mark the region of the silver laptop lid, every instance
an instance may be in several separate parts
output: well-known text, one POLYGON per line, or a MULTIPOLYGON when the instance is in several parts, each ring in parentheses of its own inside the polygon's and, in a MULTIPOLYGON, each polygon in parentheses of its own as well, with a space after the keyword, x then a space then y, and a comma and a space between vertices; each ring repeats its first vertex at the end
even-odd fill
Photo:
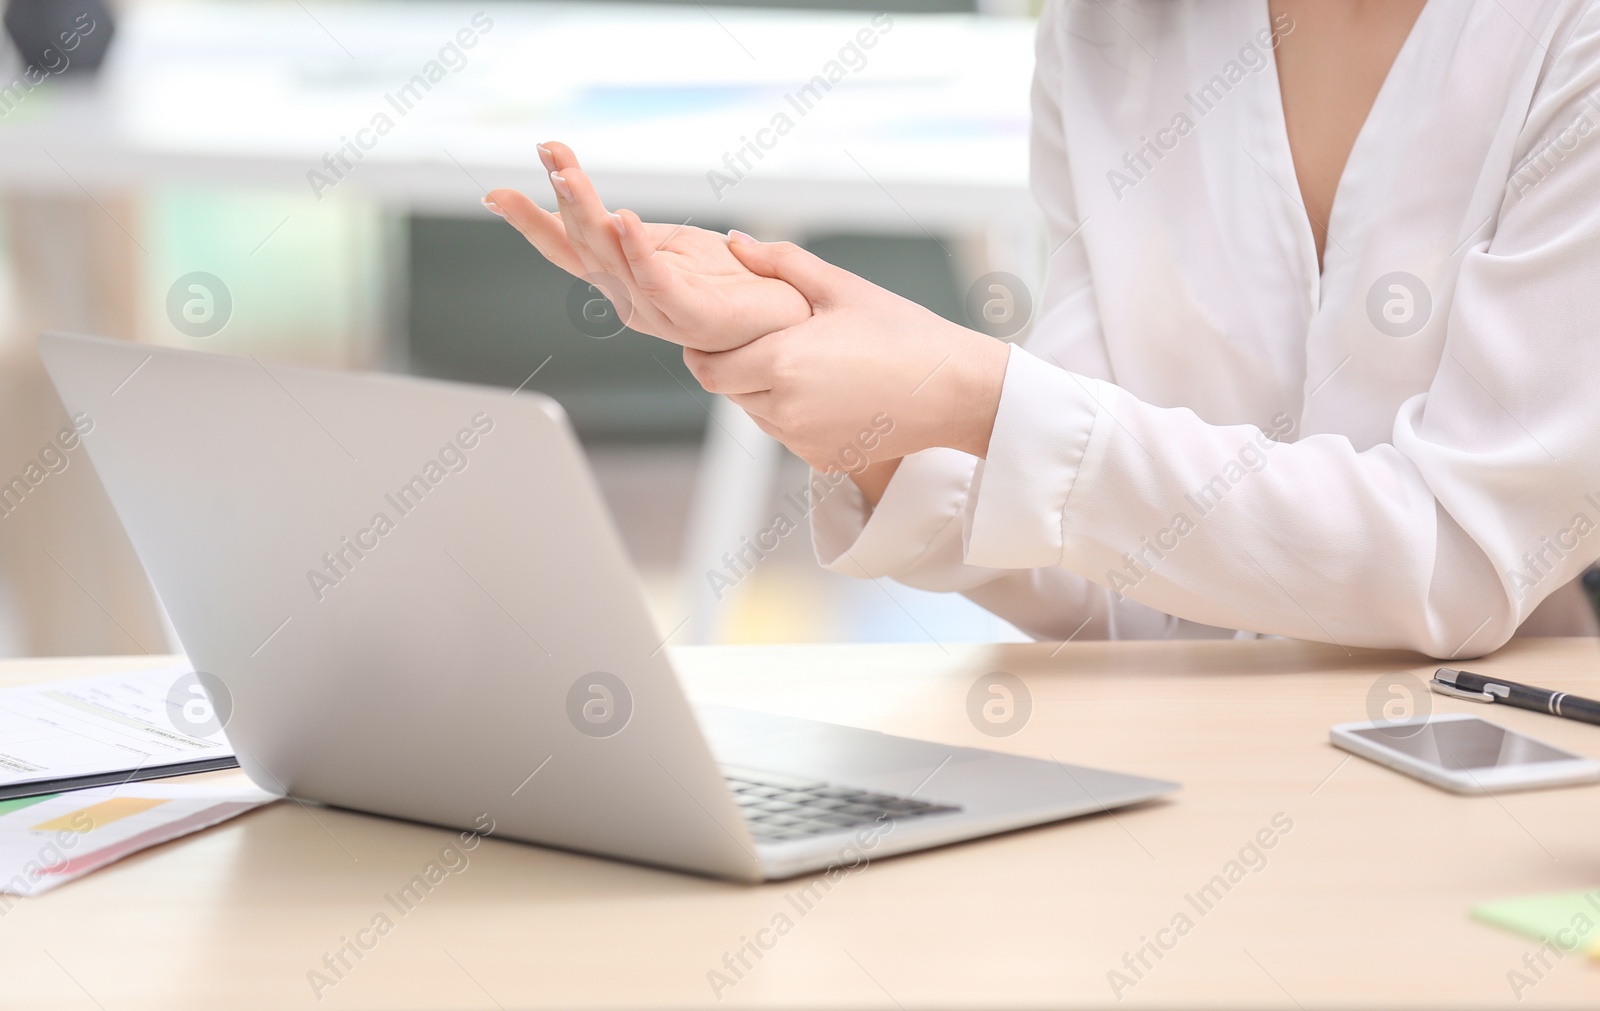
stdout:
POLYGON ((341 806, 519 839, 747 880, 761 877, 756 852, 674 676, 634 575, 575 440, 555 402, 533 394, 388 376, 353 375, 85 337, 45 335, 40 354, 69 412, 92 418, 87 451, 196 669, 216 675, 231 697, 230 738, 248 775, 265 788, 341 806))

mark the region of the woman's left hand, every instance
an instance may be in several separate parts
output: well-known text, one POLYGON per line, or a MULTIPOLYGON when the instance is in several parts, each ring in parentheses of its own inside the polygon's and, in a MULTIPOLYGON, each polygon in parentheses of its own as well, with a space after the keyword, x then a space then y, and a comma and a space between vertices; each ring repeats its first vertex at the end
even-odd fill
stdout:
POLYGON ((787 284, 751 273, 729 251, 728 236, 681 224, 645 223, 632 211, 609 212, 572 151, 563 144, 551 142, 538 147, 557 199, 559 215, 544 210, 519 191, 501 188, 490 192, 484 205, 510 222, 552 263, 585 281, 612 303, 621 322, 634 329, 675 343, 708 351, 726 350, 804 319, 809 311, 804 299, 787 284))
POLYGON ((760 243, 736 232, 729 248, 753 273, 786 281, 810 301, 813 317, 736 349, 714 353, 685 349, 684 361, 707 391, 726 394, 765 430, 818 470, 855 470, 863 454, 874 463, 942 445, 980 456, 986 455, 1009 353, 1005 343, 950 322, 927 309, 818 258, 791 243, 760 243))

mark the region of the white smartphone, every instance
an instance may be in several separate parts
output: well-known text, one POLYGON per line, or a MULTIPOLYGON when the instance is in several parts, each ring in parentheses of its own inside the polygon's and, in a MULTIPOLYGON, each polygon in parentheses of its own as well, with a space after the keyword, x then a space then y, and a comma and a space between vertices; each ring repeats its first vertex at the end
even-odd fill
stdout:
POLYGON ((1556 748, 1477 717, 1463 714, 1444 714, 1396 723, 1353 722, 1334 726, 1329 734, 1333 744, 1345 750, 1454 793, 1475 794, 1600 782, 1600 762, 1556 748))

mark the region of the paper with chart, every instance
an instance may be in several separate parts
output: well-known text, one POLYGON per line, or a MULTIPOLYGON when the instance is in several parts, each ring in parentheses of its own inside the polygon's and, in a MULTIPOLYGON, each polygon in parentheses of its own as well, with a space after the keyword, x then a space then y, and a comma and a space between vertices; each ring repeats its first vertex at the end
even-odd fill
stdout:
POLYGON ((214 676, 177 665, 0 690, 0 799, 237 766, 223 729, 229 712, 226 690, 214 676))
MULTIPOLYGON (((36 895, 98 869, 125 856, 222 822, 278 798, 253 786, 241 775, 225 783, 133 783, 0 801, 0 893, 24 896, 36 895)), ((9 905, 0 898, 0 915, 9 905)))

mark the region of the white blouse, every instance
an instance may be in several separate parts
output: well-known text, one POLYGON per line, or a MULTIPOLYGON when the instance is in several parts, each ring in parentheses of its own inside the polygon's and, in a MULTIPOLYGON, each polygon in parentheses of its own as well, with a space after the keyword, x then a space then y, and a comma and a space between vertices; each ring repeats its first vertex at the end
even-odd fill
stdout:
POLYGON ((1565 634, 1590 634, 1593 623, 1572 581, 1600 555, 1600 0, 1430 0, 1403 47, 1355 144, 1335 196, 1321 272, 1287 142, 1267 0, 1050 0, 1040 23, 1033 100, 1032 184, 1052 245, 1046 288, 1026 346, 1012 348, 987 461, 940 448, 906 458, 874 511, 848 482, 811 515, 818 560, 834 571, 964 594, 1033 635, 1049 639, 1274 634, 1355 646, 1411 648, 1437 657, 1477 656, 1502 645, 1546 598, 1561 592, 1539 619, 1565 634))

